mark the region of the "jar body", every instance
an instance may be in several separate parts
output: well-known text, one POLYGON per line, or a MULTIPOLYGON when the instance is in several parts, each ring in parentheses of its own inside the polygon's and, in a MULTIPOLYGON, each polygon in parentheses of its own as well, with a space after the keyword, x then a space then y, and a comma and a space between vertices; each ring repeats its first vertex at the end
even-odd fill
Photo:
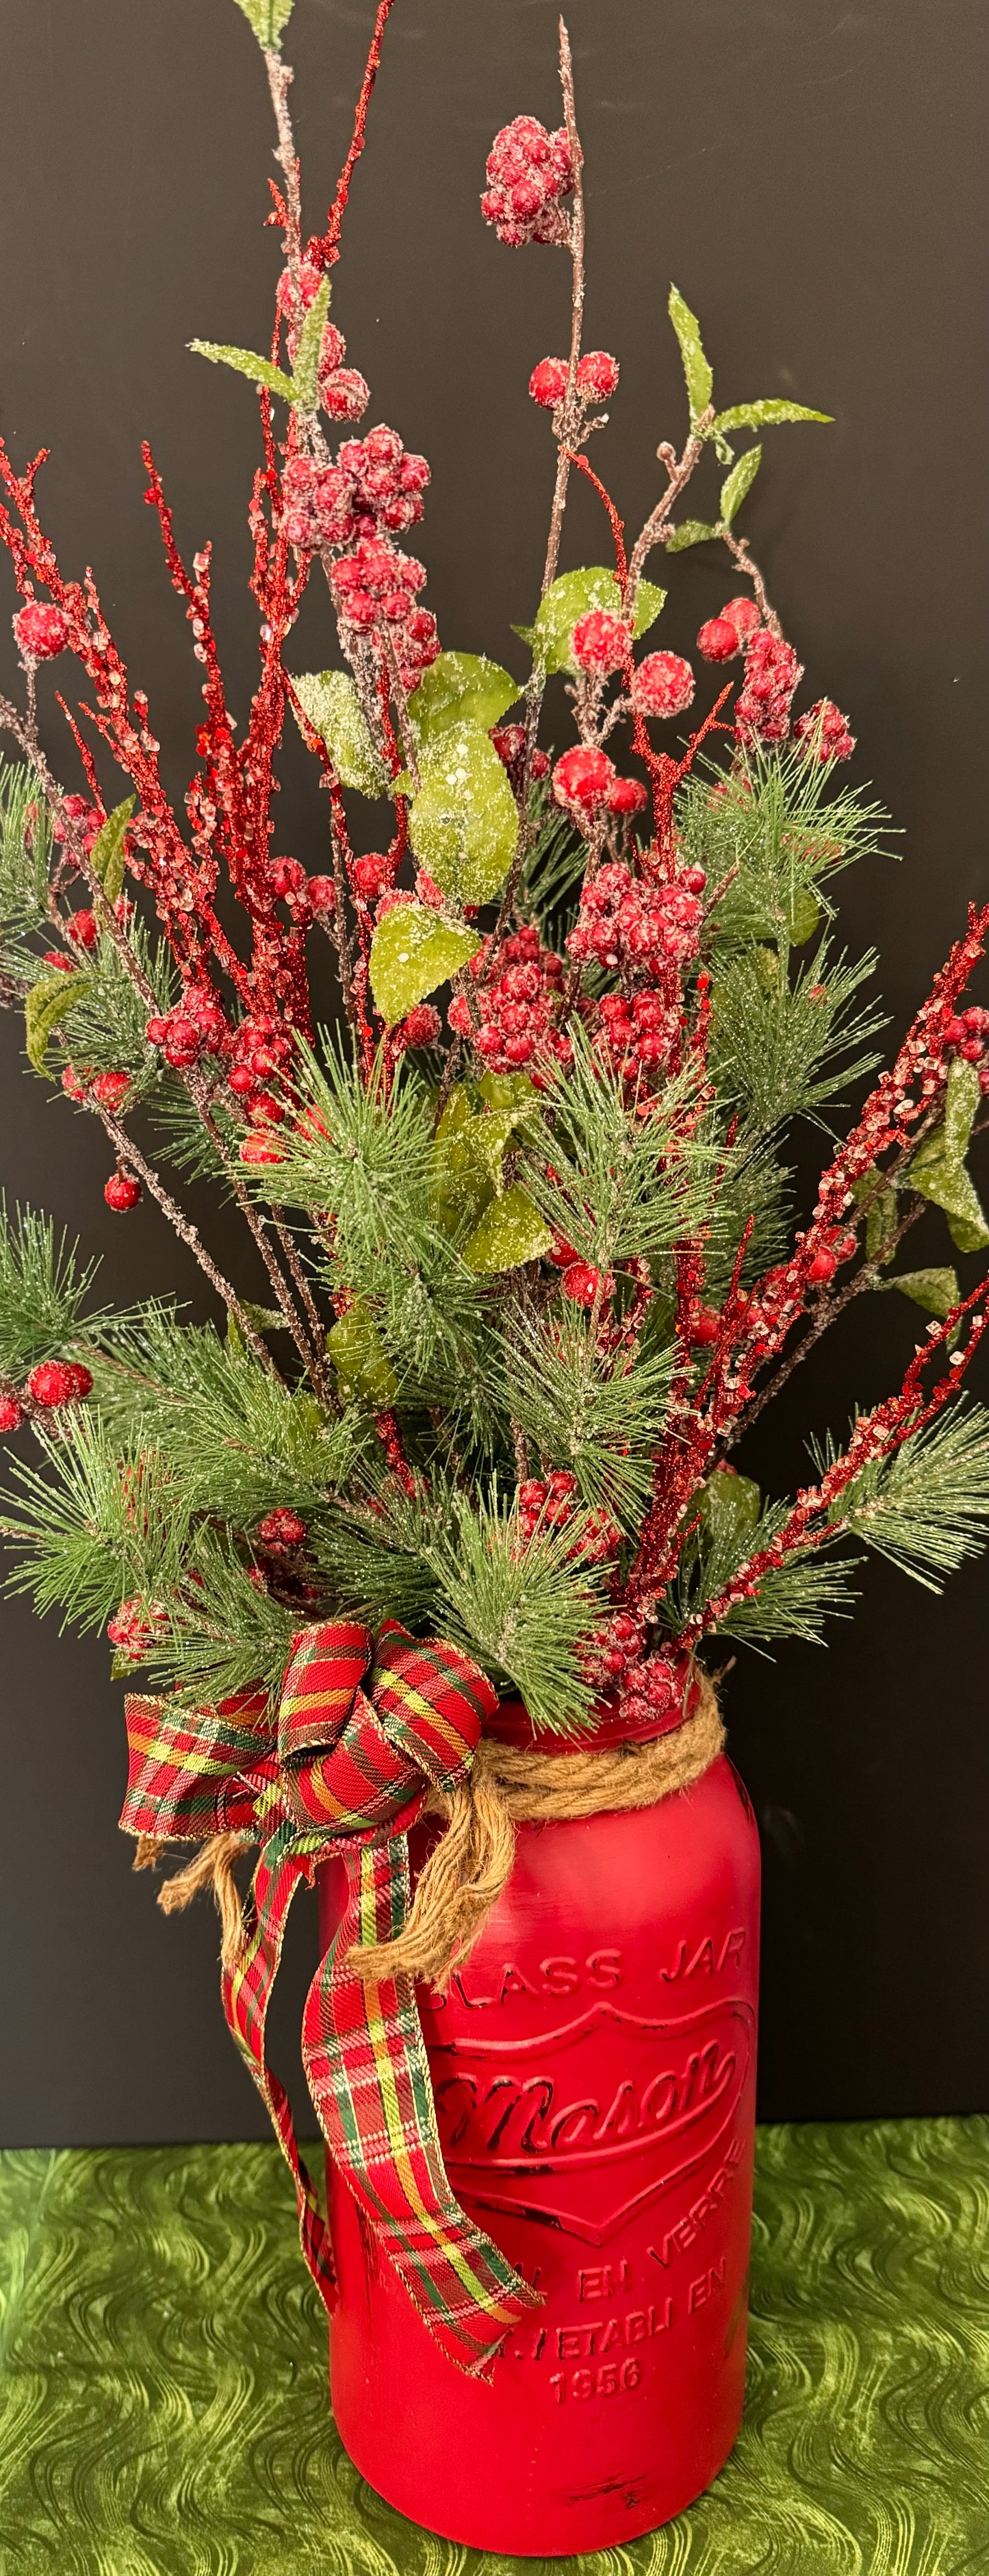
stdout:
MULTIPOLYGON (((327 2186, 342 2300, 331 2324, 331 2394, 338 2430, 359 2471, 395 2508, 447 2539, 510 2555, 547 2556, 615 2547, 673 2518, 711 2482, 734 2443, 743 2407, 754 2122, 759 1869, 756 1823, 739 1779, 722 1754, 695 1786, 643 1810, 519 1828, 513 1877, 446 1998, 419 1990, 446 2170, 458 2199, 542 2294, 545 2304, 508 2335, 490 2382, 472 2380, 440 2353, 332 2165, 327 2186)), ((342 1909, 342 1873, 334 1862, 321 1872, 321 1933, 326 1942, 342 1909)), ((412 1836, 413 1868, 428 1845, 412 1836)))

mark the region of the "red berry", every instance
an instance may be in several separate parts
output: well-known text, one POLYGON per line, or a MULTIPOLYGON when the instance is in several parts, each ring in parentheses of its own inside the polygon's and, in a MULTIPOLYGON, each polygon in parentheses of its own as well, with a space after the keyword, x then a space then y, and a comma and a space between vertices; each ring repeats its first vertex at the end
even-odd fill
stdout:
POLYGON ((86 1087, 72 1066, 68 1064, 61 1076, 61 1087, 68 1097, 79 1103, 83 1103, 87 1097, 86 1087))
POLYGON ((622 668, 629 648, 629 631, 620 616, 601 610, 591 610, 578 619, 572 631, 570 642, 572 656, 580 669, 591 674, 604 675, 622 668))
POLYGON ((91 1371, 82 1363, 49 1362, 41 1364, 32 1371, 27 1382, 27 1391, 34 1403, 47 1409, 57 1409, 68 1403, 81 1400, 91 1391, 93 1381, 91 1371))
POLYGON ((837 1265, 836 1254, 826 1247, 822 1247, 813 1257, 808 1267, 807 1276, 811 1283, 823 1285, 828 1283, 834 1275, 837 1265))
POLYGON ((642 811, 648 803, 647 791, 643 783, 632 778, 617 778, 608 798, 608 811, 620 816, 642 811))
POLYGON ((18 648, 25 659, 40 661, 54 658, 66 648, 69 635, 68 622, 60 607, 29 601, 13 618, 13 629, 18 648))
POLYGON ((334 912, 336 904, 336 887, 332 877, 325 875, 315 875, 308 879, 307 890, 308 902, 313 915, 317 917, 334 912))
POLYGON ((561 1284, 564 1294, 574 1302, 589 1309, 597 1302, 608 1302, 614 1291, 614 1279, 612 1274, 603 1274, 592 1264, 576 1261, 563 1272, 561 1284))
POLYGON ((568 373, 567 362, 557 358, 547 358, 537 364, 530 377, 528 390, 531 398, 542 407, 554 408, 561 402, 566 392, 568 373))
POLYGON ((619 380, 619 362, 609 353, 602 351, 587 352, 579 362, 576 374, 577 388, 587 399, 608 399, 616 392, 619 380))
POLYGON ((855 746, 855 738, 851 735, 847 719, 829 699, 821 699, 794 725, 794 739, 823 763, 850 758, 855 746))
POLYGON ((967 1036, 960 1047, 959 1052, 963 1060, 972 1063, 980 1062, 984 1051, 982 1040, 977 1036, 967 1036))
POLYGON ((260 1130, 246 1136, 240 1144, 239 1157, 242 1164, 253 1167, 279 1164, 285 1160, 285 1150, 270 1131, 260 1130))
POLYGON ((89 950, 97 944, 99 936, 99 926, 95 913, 88 909, 81 909, 69 916, 66 925, 67 934, 74 944, 89 950))
POLYGON ((553 794, 557 803, 591 814, 599 811, 606 803, 616 775, 611 761, 603 751, 592 747, 578 746, 562 756, 556 763, 553 772, 553 794))
POLYGON ((697 649, 705 660, 712 663, 723 663, 735 657, 741 649, 740 637, 734 624, 724 616, 718 616, 706 622, 699 631, 697 637, 697 649))
POLYGON ((961 1047, 968 1033, 964 1019, 955 1014, 944 1024, 943 1039, 946 1046, 953 1048, 961 1047))
POLYGON ((253 1564, 248 1569, 248 1579, 255 1590, 265 1595, 268 1590, 267 1578, 260 1566, 253 1564))
POLYGON ((102 1105, 111 1110, 116 1110, 126 1098, 131 1086, 130 1078, 127 1072, 114 1070, 97 1075, 91 1084, 92 1095, 102 1105))
POLYGON ((247 1115, 252 1124, 277 1126, 285 1119, 285 1104, 272 1093, 262 1090, 256 1092, 249 1101, 247 1115))
POLYGON ((371 853, 357 858, 352 862, 350 873, 355 893, 366 901, 373 901, 388 889, 390 874, 390 862, 379 854, 371 853))
POLYGON ((124 1171, 119 1171, 109 1177, 104 1187, 104 1197, 108 1207, 117 1212, 127 1212, 140 1203, 142 1195, 141 1183, 134 1176, 124 1171))
POLYGON ((0 1434, 12 1433, 18 1429, 24 1418, 22 1407, 12 1392, 0 1391, 0 1434))
POLYGON ((200 1032, 192 1018, 183 1012, 176 1012, 170 1015, 167 1034, 163 1044, 163 1051, 167 1064, 177 1069, 196 1064, 202 1051, 202 1040, 200 1032))
POLYGON ((970 1006, 960 1015, 968 1035, 989 1035, 989 1010, 982 1006, 970 1006))
POLYGON ((700 1307, 690 1330, 691 1346, 704 1347, 712 1345, 717 1341, 720 1330, 720 1316, 716 1310, 700 1307))
POLYGON ((707 879, 705 869, 698 867, 689 867, 682 872, 680 882, 691 894, 698 895, 702 893, 706 885, 707 879))
POLYGON ((639 714, 656 717, 671 717, 683 712, 692 701, 695 684, 691 667, 685 659, 670 652, 659 652, 646 657, 634 673, 631 692, 633 705, 639 714))
POLYGON ((307 1537, 307 1524, 298 1514, 288 1507, 276 1507, 265 1516, 258 1526, 258 1537, 264 1545, 274 1546, 299 1547, 307 1537))
POLYGON ((761 622, 759 610, 752 598, 741 596, 730 600, 719 613, 720 619, 732 625, 740 642, 756 631, 761 622))
POLYGON ((416 1006, 408 1013, 399 1033, 399 1042, 406 1047, 425 1047, 435 1045, 442 1029, 440 1015, 435 1006, 424 1002, 416 1006))

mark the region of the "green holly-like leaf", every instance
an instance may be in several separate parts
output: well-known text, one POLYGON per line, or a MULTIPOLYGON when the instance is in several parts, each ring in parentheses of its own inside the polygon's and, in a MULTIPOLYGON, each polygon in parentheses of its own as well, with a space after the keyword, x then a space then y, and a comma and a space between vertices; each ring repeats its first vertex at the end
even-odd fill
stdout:
POLYGON ((791 946, 800 948, 813 938, 819 927, 821 919, 821 908, 811 888, 804 887, 795 889, 790 901, 787 916, 787 932, 791 946))
POLYGON ((392 782, 372 740, 351 675, 336 670, 293 675, 291 684, 311 725, 324 741, 343 784, 373 799, 389 794, 392 782))
POLYGON ((466 964, 482 943, 477 931, 450 926, 425 907, 411 903, 394 907, 375 928, 370 955, 370 977, 375 1003, 389 1027, 403 1019, 411 1008, 466 964))
POLYGON ((989 1245, 989 1229, 964 1160, 981 1094, 977 1069, 958 1057, 950 1065, 946 1089, 944 1118, 921 1144, 908 1167, 907 1184, 945 1212, 951 1237, 959 1252, 977 1251, 989 1245))
POLYGON ((489 1204, 463 1250, 463 1259, 470 1270, 480 1274, 509 1270, 540 1257, 550 1246, 553 1236, 523 1186, 516 1183, 489 1204))
POLYGON ((679 342, 689 400, 691 427, 710 404, 713 385, 713 371, 703 349, 699 323, 676 288, 671 284, 668 302, 668 312, 679 342))
POLYGON ((754 1481, 726 1468, 714 1470, 701 1491, 698 1507, 702 1526, 711 1542, 727 1538, 741 1547, 747 1542, 759 1522, 761 1507, 760 1489, 754 1481))
MULTIPOLYGON (((615 615, 621 615, 621 595, 616 576, 607 566, 584 567, 556 578, 544 596, 532 628, 516 630, 530 643, 534 658, 549 674, 576 669, 570 654, 570 640, 574 626, 589 610, 600 609, 615 615)), ((637 640, 655 622, 665 601, 666 592, 643 580, 638 586, 633 631, 637 640)))
POLYGON ((293 373, 294 403, 301 413, 310 414, 317 410, 319 397, 318 376, 319 360, 330 301, 330 279, 324 275, 318 290, 305 315, 300 332, 293 373))
POLYGON ((51 973, 38 979, 26 995, 24 1005, 26 1050, 31 1064, 40 1075, 46 1073, 46 1054, 49 1041, 56 1027, 86 996, 91 988, 92 979, 72 969, 51 973))
POLYGON ((214 363, 222 363, 293 405, 298 401, 294 380, 260 354, 234 346, 195 339, 187 345, 193 353, 201 354, 214 363))
POLYGON ((486 732, 477 725, 457 721, 426 746, 420 760, 420 785, 409 810, 409 835, 416 859, 447 895, 460 904, 488 902, 501 887, 515 852, 519 816, 505 768, 486 732))
POLYGON ((458 721, 472 722, 487 732, 517 699, 520 687, 509 672, 486 657, 453 651, 440 654, 425 674, 409 701, 409 711, 418 740, 426 743, 458 721))
POLYGON ((237 0, 237 4, 247 19, 262 49, 279 51, 281 35, 291 15, 295 0, 237 0))
POLYGON ((897 1191, 884 1183, 878 1167, 872 1166, 853 1185, 853 1198, 860 1204, 867 1202, 865 1249, 869 1264, 880 1266, 892 1255, 898 1218, 897 1191))
POLYGON ((942 1321, 959 1301, 961 1293, 956 1271, 950 1267, 930 1267, 899 1275, 881 1283, 885 1290, 897 1290, 924 1310, 942 1321))
POLYGON ((675 528, 667 540, 665 549, 667 553, 677 553, 701 542, 717 538, 719 530, 717 525, 690 519, 675 528))
POLYGON ((741 456, 722 484, 720 498, 721 520, 726 526, 731 524, 756 477, 761 463, 761 445, 757 444, 741 456))
POLYGON ((107 899, 112 904, 116 903, 123 889, 126 863, 125 854, 126 833, 135 805, 135 796, 130 796, 113 809, 97 835, 91 851, 92 862, 101 879, 107 899))
POLYGON ((361 1300, 355 1299, 346 1313, 326 1333, 326 1347, 336 1370, 341 1393, 346 1401, 355 1401, 380 1411, 392 1405, 399 1395, 399 1383, 367 1308, 361 1300))
POLYGON ((712 425, 712 435, 721 436, 730 431, 805 421, 832 423, 833 416, 784 400, 766 399, 735 406, 718 415, 712 425))

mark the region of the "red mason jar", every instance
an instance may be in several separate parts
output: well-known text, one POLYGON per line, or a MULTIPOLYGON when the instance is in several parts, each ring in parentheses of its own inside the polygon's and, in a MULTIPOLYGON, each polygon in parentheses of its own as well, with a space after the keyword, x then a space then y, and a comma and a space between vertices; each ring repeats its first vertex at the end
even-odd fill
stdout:
MULTIPOLYGON (((760 1856, 754 1814, 734 1767, 721 1754, 698 1782, 646 1809, 518 1828, 514 1874, 446 1998, 418 1990, 446 2166, 455 2195, 544 2296, 545 2305, 508 2336, 489 2383, 467 2377, 439 2351, 332 2164, 327 2186, 341 2297, 330 2331, 331 2396, 337 2427, 356 2468, 393 2507, 446 2539, 508 2555, 552 2556, 616 2547, 671 2520, 710 2484, 735 2442, 743 2405, 753 2156, 760 1856)), ((335 1861, 320 1872, 321 1940, 329 1941, 342 1908, 343 1872, 335 1861)), ((495 1725, 512 1743, 534 1742, 517 1702, 495 1725)), ((429 1846, 421 1828, 412 1837, 413 1873, 429 1846)))

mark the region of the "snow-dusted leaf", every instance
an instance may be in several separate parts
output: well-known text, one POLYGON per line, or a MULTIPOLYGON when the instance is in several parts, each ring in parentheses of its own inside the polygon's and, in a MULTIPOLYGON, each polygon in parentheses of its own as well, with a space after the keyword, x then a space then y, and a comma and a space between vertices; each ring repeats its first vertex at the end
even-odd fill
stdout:
POLYGON ((317 411, 319 396, 318 372, 320 354, 330 301, 330 279, 325 274, 313 301, 306 312, 300 332, 293 372, 294 401, 301 413, 309 414, 317 411))
POLYGON ((187 345, 193 353, 201 354, 212 362, 224 364, 294 405, 297 400, 296 388, 292 379, 270 361, 257 353, 235 346, 195 339, 187 345))
POLYGON ((424 906, 410 903, 395 906, 376 926, 370 952, 370 976, 375 1002, 387 1025, 392 1026, 404 1018, 410 1009, 466 964, 482 942, 477 931, 450 927, 424 906))
POLYGON ((281 35, 291 15, 295 0, 237 0, 237 4, 247 19, 261 46, 266 50, 279 50, 281 35))
POLYGON ((59 970, 39 978, 26 995, 24 1004, 26 1052, 36 1072, 45 1073, 48 1042, 57 1026, 90 991, 92 979, 70 968, 67 972, 59 970))
POLYGON ((476 1273, 498 1272, 514 1268, 540 1257, 551 1246, 552 1235, 522 1184, 516 1184, 492 1200, 464 1248, 463 1261, 476 1273))
POLYGON ((821 908, 812 890, 807 887, 798 887, 794 891, 789 903, 787 914, 787 931, 791 945, 799 948, 813 938, 821 923, 821 908))
POLYGON ((752 1480, 728 1469, 717 1469, 710 1475, 702 1489, 698 1506, 702 1525, 708 1537, 715 1542, 725 1539, 738 1543, 740 1551, 758 1526, 761 1512, 761 1496, 759 1486, 752 1480))
POLYGON ((710 404, 713 383, 713 372, 702 345, 699 322, 687 305, 675 286, 671 284, 668 302, 668 312, 679 342, 689 400, 691 426, 710 404))
POLYGON ((458 721, 469 721, 488 731, 520 696, 519 685, 509 672, 486 657, 455 651, 442 652, 427 671, 409 700, 409 711, 419 740, 428 741, 458 721))
MULTIPOLYGON (((583 567, 555 579, 541 602, 533 627, 525 632, 535 659, 551 674, 575 667, 570 656, 570 640, 575 623, 590 610, 601 609, 618 616, 621 612, 621 594, 615 574, 607 566, 583 567)), ((645 580, 638 584, 633 632, 638 639, 656 620, 665 601, 666 592, 645 580)))
POLYGON ((952 1241, 962 1253, 989 1247, 989 1230, 974 1186, 966 1169, 964 1160, 981 1094, 977 1068, 957 1057, 950 1066, 946 1090, 944 1117, 935 1130, 920 1145, 909 1166, 905 1181, 945 1213, 952 1241))
POLYGON ((336 670, 292 675, 292 686, 309 721, 325 742, 343 784, 369 797, 380 798, 389 792, 392 784, 386 768, 374 746, 351 675, 336 670))
POLYGON ((133 795, 124 800, 110 813, 97 835, 91 851, 92 862, 102 882, 108 901, 115 905, 122 891, 125 873, 125 850, 126 832, 133 813, 136 800, 133 795))
POLYGON ((326 1347, 336 1370, 341 1393, 346 1401, 354 1400, 381 1410, 393 1404, 399 1395, 399 1383, 367 1308, 360 1299, 355 1299, 345 1314, 326 1333, 326 1347))
POLYGON ((421 785, 409 808, 409 835, 416 859, 446 894, 460 903, 480 904, 491 899, 500 889, 514 856, 518 831, 518 813, 505 768, 488 736, 478 725, 457 721, 426 746, 420 761, 421 785))
POLYGON ((716 525, 689 519, 676 527, 667 541, 665 551, 670 554, 682 551, 696 544, 716 538, 719 532, 716 525))
POLYGON ((718 415, 713 424, 713 433, 721 435, 729 431, 795 422, 808 421, 832 423, 833 416, 784 400, 766 399, 735 406, 718 415))
POLYGON ((896 1289, 924 1310, 943 1321, 951 1310, 959 1301, 961 1292, 956 1271, 951 1266, 925 1268, 901 1274, 882 1283, 884 1289, 896 1289))
POLYGON ((722 484, 720 496, 721 521, 730 525, 753 483, 761 464, 761 445, 757 444, 741 456, 722 484))

